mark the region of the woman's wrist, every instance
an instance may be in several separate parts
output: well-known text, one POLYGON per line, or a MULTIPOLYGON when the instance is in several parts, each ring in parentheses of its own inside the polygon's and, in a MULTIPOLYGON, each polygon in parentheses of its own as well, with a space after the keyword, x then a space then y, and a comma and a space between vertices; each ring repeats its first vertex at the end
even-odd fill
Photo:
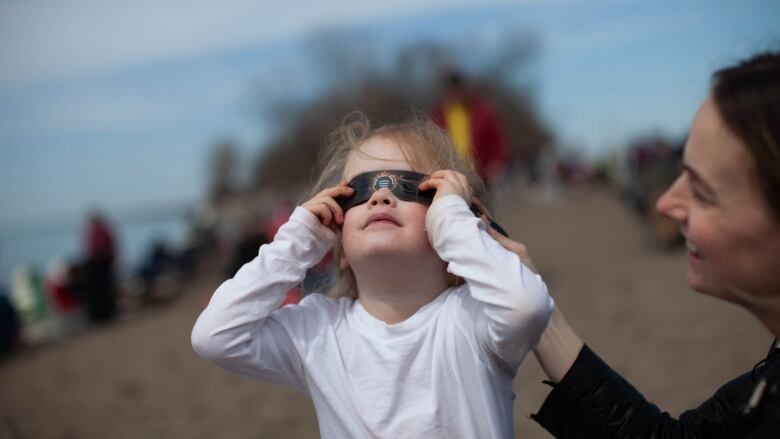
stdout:
POLYGON ((540 341, 534 349, 535 356, 550 380, 556 383, 560 382, 574 363, 584 343, 569 324, 556 305, 554 309, 547 327, 541 337, 540 341))

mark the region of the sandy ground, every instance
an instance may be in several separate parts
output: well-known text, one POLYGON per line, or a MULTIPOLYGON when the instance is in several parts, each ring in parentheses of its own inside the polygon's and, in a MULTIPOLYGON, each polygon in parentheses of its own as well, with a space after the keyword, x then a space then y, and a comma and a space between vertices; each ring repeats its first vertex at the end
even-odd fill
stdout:
MULTIPOLYGON (((649 240, 636 219, 605 190, 577 190, 551 204, 538 203, 531 192, 516 190, 507 195, 495 215, 511 235, 527 243, 559 306, 587 342, 654 402, 674 414, 697 405, 727 379, 751 368, 765 353, 771 341, 767 331, 742 309, 691 292, 685 284, 685 254, 681 249, 669 252, 659 249, 649 240)), ((206 296, 212 292, 220 279, 205 269, 202 275, 188 286, 186 293, 174 302, 133 313, 108 327, 91 330, 68 340, 26 352, 0 364, 0 438, 304 438, 319 436, 312 404, 306 396, 278 386, 253 381, 226 373, 201 361, 190 349, 189 332, 206 296)), ((538 408, 547 391, 541 370, 530 354, 516 378, 515 426, 519 438, 543 438, 549 436, 527 416, 538 408)))

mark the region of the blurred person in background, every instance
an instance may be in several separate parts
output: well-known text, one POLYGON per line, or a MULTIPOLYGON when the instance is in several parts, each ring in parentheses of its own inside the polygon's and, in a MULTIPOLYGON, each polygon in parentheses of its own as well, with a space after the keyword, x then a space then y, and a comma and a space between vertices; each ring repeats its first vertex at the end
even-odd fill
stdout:
POLYGON ((174 250, 170 249, 166 242, 161 238, 155 238, 151 244, 144 259, 141 263, 136 275, 138 281, 139 295, 145 302, 153 301, 160 297, 157 293, 160 288, 160 281, 167 276, 169 277, 176 273, 177 256, 174 250))
POLYGON ((40 321, 45 318, 49 310, 49 302, 44 289, 40 272, 36 266, 21 265, 14 268, 11 279, 11 299, 14 307, 19 314, 25 327, 32 324, 40 321))
POLYGON ((460 73, 453 71, 445 76, 443 83, 443 95, 432 111, 432 119, 450 135, 460 156, 474 161, 478 173, 488 187, 497 182, 505 173, 509 164, 509 152, 502 131, 500 121, 494 110, 487 100, 480 96, 464 79, 460 73))
MULTIPOLYGON (((688 247, 688 283, 695 291, 734 303, 754 315, 775 339, 767 355, 753 369, 725 384, 709 399, 675 419, 649 402, 629 383, 587 347, 556 308, 544 334, 534 352, 554 387, 534 419, 555 436, 565 438, 780 438, 780 266, 780 82, 780 52, 758 55, 735 66, 715 72, 711 93, 698 110, 684 153, 682 173, 656 204, 660 212, 679 223, 688 247)), ((523 246, 493 232, 495 239, 527 260, 528 256, 523 246)))
POLYGON ((117 250, 117 246, 113 231, 109 223, 101 214, 95 212, 89 215, 86 231, 84 244, 86 257, 82 273, 84 277, 80 283, 84 296, 88 319, 94 323, 102 323, 112 320, 117 314, 117 299, 115 266, 117 250))
POLYGON ((255 258, 261 245, 268 243, 270 240, 266 234, 263 222, 257 217, 253 215, 249 215, 242 220, 241 229, 238 237, 232 248, 232 253, 228 268, 226 273, 227 277, 233 277, 238 270, 245 264, 255 258))
POLYGON ((10 355, 20 344, 20 329, 21 323, 16 311, 8 297, 4 291, 0 291, 0 359, 10 355))
POLYGON ((74 268, 68 263, 58 261, 51 264, 46 273, 45 282, 45 287, 49 295, 51 303, 59 320, 59 336, 65 336, 73 333, 82 328, 84 323, 83 309, 78 292, 74 288, 74 268))

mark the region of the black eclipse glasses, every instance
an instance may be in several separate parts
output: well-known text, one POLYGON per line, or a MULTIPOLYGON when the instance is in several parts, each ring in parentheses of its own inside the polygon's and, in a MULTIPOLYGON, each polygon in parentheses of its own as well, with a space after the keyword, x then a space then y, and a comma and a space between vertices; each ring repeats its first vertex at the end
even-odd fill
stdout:
POLYGON ((347 184, 354 189, 353 195, 339 198, 339 204, 345 212, 350 208, 368 201, 375 192, 383 188, 387 189, 400 200, 416 202, 426 205, 431 205, 436 189, 420 192, 419 185, 428 178, 428 175, 411 171, 391 170, 383 170, 360 174, 354 178, 347 184))
MULTIPOLYGON (((387 189, 400 200, 416 202, 426 205, 431 205, 436 191, 432 189, 425 191, 419 191, 419 185, 429 177, 428 175, 411 171, 395 170, 382 170, 359 174, 347 184, 354 189, 353 195, 346 197, 339 197, 338 202, 344 212, 357 205, 367 202, 371 197, 373 193, 383 188, 387 189)), ((507 232, 489 216, 487 219, 492 227, 501 234, 508 237, 507 232)), ((481 211, 473 204, 470 209, 476 216, 481 217, 481 211)))

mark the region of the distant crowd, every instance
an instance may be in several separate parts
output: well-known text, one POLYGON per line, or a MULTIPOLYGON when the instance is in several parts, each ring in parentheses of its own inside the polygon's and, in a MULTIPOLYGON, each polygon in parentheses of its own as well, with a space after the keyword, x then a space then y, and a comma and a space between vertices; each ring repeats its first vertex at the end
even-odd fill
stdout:
MULTIPOLYGON (((142 261, 126 275, 120 275, 117 265, 119 244, 114 229, 103 215, 93 213, 88 217, 82 243, 82 256, 75 260, 53 265, 43 274, 37 267, 23 266, 14 270, 6 291, 0 292, 0 357, 22 347, 64 338, 88 327, 111 322, 126 309, 141 305, 166 301, 176 296, 191 277, 198 261, 205 254, 221 256, 224 274, 231 278, 242 265, 256 257, 260 246, 271 241, 293 211, 294 203, 271 197, 251 207, 244 199, 235 200, 239 206, 216 206, 210 214, 193 217, 185 241, 177 246, 163 240, 150 242, 142 261)), ((572 151, 562 152, 548 145, 542 147, 531 163, 519 164, 517 157, 512 156, 499 115, 488 100, 456 71, 444 76, 441 96, 430 111, 429 117, 452 137, 456 154, 473 162, 477 173, 486 184, 489 197, 495 197, 522 173, 536 187, 542 201, 555 202, 564 188, 607 182, 612 183, 625 205, 645 221, 651 234, 662 244, 681 243, 679 229, 675 223, 657 213, 653 207, 660 194, 672 183, 679 169, 682 146, 660 138, 643 139, 627 146, 622 153, 603 165, 593 165, 572 151)), ((308 292, 326 289, 331 281, 330 260, 326 258, 310 270, 303 283, 289 292, 283 304, 296 303, 308 292)))
POLYGON ((115 230, 104 215, 92 212, 87 219, 79 257, 71 261, 54 263, 42 274, 38 267, 24 265, 15 267, 7 284, 0 285, 5 291, 0 292, 0 358, 26 348, 64 339, 88 328, 111 323, 130 307, 151 302, 170 295, 170 291, 161 291, 164 283, 179 285, 191 275, 198 257, 214 247, 212 232, 206 227, 193 224, 183 245, 174 247, 163 241, 152 242, 139 266, 131 268, 129 274, 121 275, 119 268, 119 244, 115 230))

